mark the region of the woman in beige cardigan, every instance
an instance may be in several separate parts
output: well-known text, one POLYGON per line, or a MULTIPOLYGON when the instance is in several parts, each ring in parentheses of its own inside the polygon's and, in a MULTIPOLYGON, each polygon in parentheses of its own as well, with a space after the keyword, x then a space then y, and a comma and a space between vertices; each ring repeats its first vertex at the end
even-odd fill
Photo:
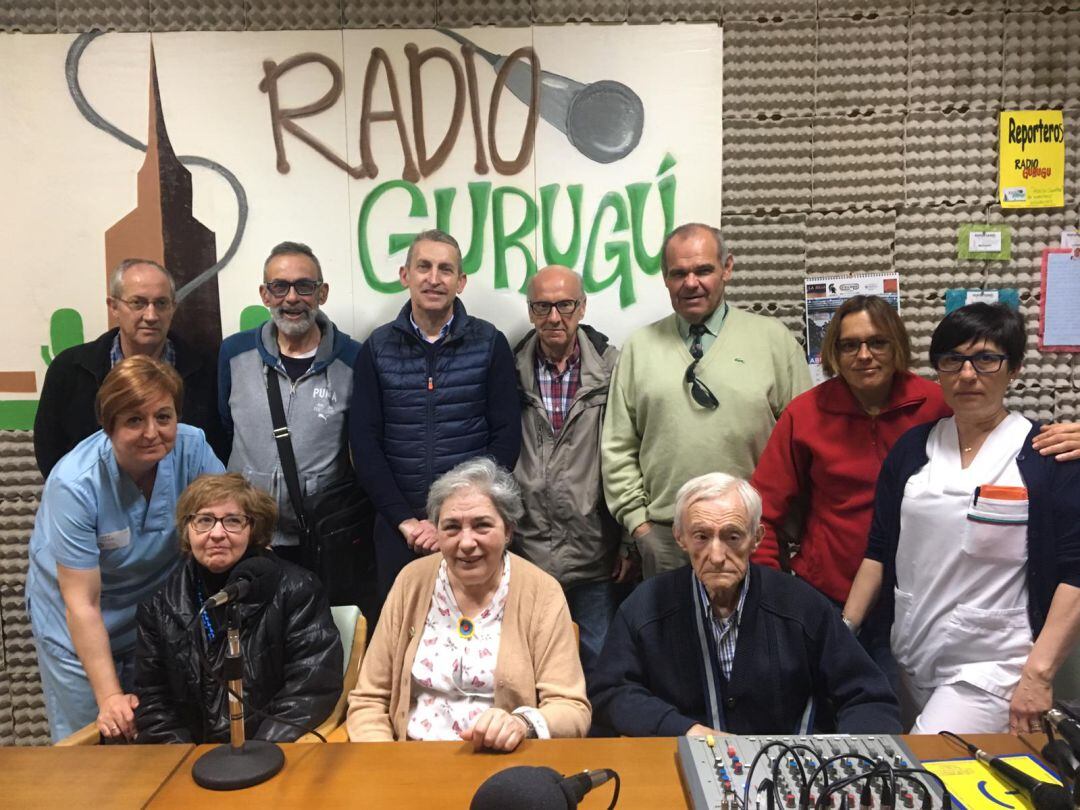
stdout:
POLYGON ((351 741, 464 739, 477 749, 512 751, 526 737, 581 737, 588 731, 591 715, 573 627, 561 585, 544 571, 506 550, 522 512, 519 492, 512 476, 487 459, 476 459, 459 464, 432 485, 426 510, 436 529, 439 553, 413 562, 400 572, 387 598, 355 687, 349 696, 348 731, 351 741))

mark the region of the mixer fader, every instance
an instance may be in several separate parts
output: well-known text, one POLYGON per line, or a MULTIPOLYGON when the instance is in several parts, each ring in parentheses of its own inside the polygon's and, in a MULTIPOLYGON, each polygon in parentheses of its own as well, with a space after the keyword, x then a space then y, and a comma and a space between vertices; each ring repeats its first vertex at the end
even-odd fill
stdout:
POLYGON ((935 778, 917 770, 922 766, 901 738, 889 735, 850 736, 842 735, 791 736, 783 737, 718 735, 705 737, 683 737, 678 740, 679 767, 695 810, 733 810, 746 808, 831 808, 835 810, 894 810, 942 808, 943 789, 935 778), (772 792, 772 803, 766 798, 772 792))

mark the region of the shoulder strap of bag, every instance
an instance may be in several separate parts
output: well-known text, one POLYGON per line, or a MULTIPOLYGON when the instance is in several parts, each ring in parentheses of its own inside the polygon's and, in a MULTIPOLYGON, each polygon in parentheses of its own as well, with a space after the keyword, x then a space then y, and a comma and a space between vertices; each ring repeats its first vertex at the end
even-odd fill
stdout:
POLYGON ((271 416, 274 429, 273 434, 276 442, 280 460, 292 507, 298 523, 302 531, 307 532, 307 527, 302 500, 300 483, 290 434, 285 415, 277 374, 273 369, 266 368, 266 387, 271 416))

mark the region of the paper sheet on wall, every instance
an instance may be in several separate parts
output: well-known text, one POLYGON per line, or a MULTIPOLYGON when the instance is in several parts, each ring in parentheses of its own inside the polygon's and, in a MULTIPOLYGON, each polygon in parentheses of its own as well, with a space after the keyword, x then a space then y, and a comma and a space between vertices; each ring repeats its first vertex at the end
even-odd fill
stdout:
POLYGON ((1080 352, 1080 248, 1072 249, 1047 249, 1043 251, 1042 272, 1042 285, 1040 307, 1039 349, 1049 351, 1080 352))
POLYGON ((847 300, 856 295, 875 295, 883 298, 899 312, 899 274, 867 274, 809 277, 804 280, 804 297, 806 306, 807 352, 812 381, 817 384, 826 380, 821 364, 821 348, 825 330, 837 309, 847 300))

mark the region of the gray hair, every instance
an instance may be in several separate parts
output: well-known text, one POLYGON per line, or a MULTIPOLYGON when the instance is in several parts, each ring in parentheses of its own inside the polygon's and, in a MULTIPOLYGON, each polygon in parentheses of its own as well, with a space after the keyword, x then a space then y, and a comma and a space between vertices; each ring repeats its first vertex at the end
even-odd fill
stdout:
POLYGON ((713 472, 696 477, 685 483, 677 492, 674 507, 674 521, 673 530, 677 533, 681 532, 685 512, 694 504, 703 500, 711 500, 723 497, 733 491, 738 493, 746 511, 749 522, 750 534, 756 534, 761 523, 762 509, 762 500, 760 495, 748 481, 725 473, 713 472))
POLYGON ((525 513, 518 485, 513 476, 488 457, 478 457, 458 464, 435 481, 430 488, 426 505, 428 519, 434 524, 438 524, 439 515, 446 500, 460 490, 473 490, 488 497, 508 528, 518 524, 525 513))
POLYGON ((662 274, 665 278, 668 272, 667 251, 669 244, 673 239, 682 239, 697 231, 706 231, 714 237, 717 247, 719 263, 725 266, 729 257, 729 252, 725 241, 720 229, 703 223, 692 222, 680 225, 667 234, 662 244, 660 256, 662 274))
POLYGON ((317 280, 323 282, 323 275, 320 262, 309 246, 303 243, 292 241, 283 241, 272 248, 264 263, 264 279, 265 281, 268 266, 271 261, 278 256, 287 255, 301 255, 307 257, 315 265, 317 272, 317 280))
POLYGON ((111 298, 119 299, 122 294, 123 275, 131 268, 140 265, 149 265, 160 271, 167 279, 170 291, 170 298, 175 299, 176 295, 176 287, 175 280, 170 272, 161 264, 153 260, 141 258, 125 258, 110 273, 108 281, 108 294, 111 298))
POLYGON ((428 229, 417 234, 408 249, 405 261, 405 266, 410 268, 412 260, 414 249, 417 244, 424 241, 435 242, 446 244, 453 247, 457 254, 457 269, 460 274, 462 267, 462 254, 460 246, 456 239, 445 232, 438 229, 428 229))

